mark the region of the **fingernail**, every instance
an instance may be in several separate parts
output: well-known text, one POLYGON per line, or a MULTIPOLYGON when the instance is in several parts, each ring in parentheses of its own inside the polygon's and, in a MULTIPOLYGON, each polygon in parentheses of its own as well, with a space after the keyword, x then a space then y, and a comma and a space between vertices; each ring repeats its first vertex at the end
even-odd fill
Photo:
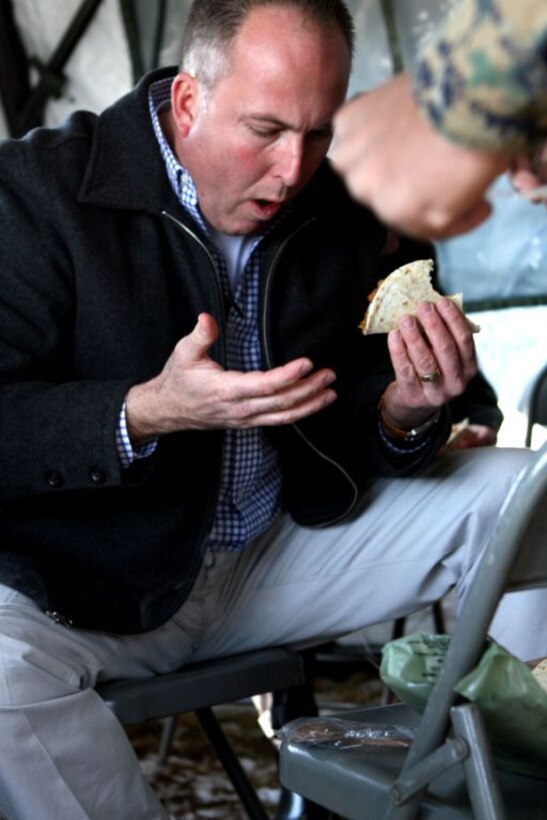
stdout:
POLYGON ((421 312, 427 313, 431 313, 434 310, 432 302, 425 302, 421 302, 419 305, 421 312))
POLYGON ((406 316, 401 320, 401 324, 403 328, 408 329, 412 329, 415 325, 415 323, 414 319, 410 316, 406 316))

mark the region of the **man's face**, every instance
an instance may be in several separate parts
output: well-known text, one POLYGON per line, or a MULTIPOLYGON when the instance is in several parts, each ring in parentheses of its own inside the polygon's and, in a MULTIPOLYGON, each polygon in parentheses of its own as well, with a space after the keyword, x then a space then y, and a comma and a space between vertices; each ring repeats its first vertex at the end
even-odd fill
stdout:
POLYGON ((243 24, 233 45, 228 73, 209 93, 206 104, 199 104, 199 85, 187 74, 178 75, 173 86, 173 116, 175 124, 175 150, 196 184, 201 212, 214 228, 229 234, 245 234, 258 231, 306 185, 326 155, 331 139, 331 119, 345 98, 350 66, 348 47, 338 26, 322 29, 295 10, 272 5, 254 9, 243 24))

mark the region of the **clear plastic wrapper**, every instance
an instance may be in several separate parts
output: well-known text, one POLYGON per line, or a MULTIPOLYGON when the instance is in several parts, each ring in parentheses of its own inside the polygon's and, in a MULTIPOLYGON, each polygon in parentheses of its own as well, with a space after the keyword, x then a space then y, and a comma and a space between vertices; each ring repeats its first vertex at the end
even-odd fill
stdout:
POLYGON ((298 718, 288 723, 276 732, 276 737, 280 740, 285 740, 291 743, 309 746, 345 749, 368 746, 381 747, 399 747, 408 748, 412 743, 414 736, 414 732, 411 728, 392 725, 370 724, 338 717, 313 717, 311 718, 298 718))

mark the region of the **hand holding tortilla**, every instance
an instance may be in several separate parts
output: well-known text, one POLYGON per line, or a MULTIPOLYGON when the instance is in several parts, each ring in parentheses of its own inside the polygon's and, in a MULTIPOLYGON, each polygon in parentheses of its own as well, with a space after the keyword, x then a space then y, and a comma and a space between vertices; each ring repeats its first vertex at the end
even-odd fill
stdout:
POLYGON ((420 260, 400 267, 382 281, 374 293, 362 326, 363 334, 387 333, 387 342, 396 379, 386 389, 381 399, 379 412, 383 427, 390 436, 399 438, 427 431, 439 418, 440 408, 465 390, 467 383, 476 374, 477 366, 472 331, 479 329, 470 323, 461 310, 461 295, 444 297, 432 288, 430 276, 433 265, 432 260, 420 260))
MULTIPOLYGON (((419 302, 435 302, 444 297, 432 288, 431 279, 431 272, 433 268, 433 260, 419 260, 406 264, 392 272, 386 279, 380 281, 377 288, 371 295, 370 302, 360 327, 364 335, 386 333, 397 328, 399 321, 404 315, 415 314, 419 302)), ((463 311, 462 294, 458 293, 448 297, 463 311)), ((470 322, 472 332, 478 332, 480 328, 470 322)))

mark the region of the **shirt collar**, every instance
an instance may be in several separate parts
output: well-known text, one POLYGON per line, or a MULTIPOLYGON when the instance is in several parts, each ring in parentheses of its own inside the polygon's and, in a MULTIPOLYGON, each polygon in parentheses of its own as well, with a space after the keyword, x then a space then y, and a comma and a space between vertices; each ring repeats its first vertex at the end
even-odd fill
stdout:
POLYGON ((205 233, 209 234, 208 226, 201 213, 198 202, 198 196, 192 177, 180 162, 172 150, 163 132, 159 119, 159 112, 170 104, 171 94, 172 76, 161 80, 157 81, 150 86, 149 93, 149 108, 154 132, 160 148, 170 183, 177 197, 181 203, 191 214, 205 233))

